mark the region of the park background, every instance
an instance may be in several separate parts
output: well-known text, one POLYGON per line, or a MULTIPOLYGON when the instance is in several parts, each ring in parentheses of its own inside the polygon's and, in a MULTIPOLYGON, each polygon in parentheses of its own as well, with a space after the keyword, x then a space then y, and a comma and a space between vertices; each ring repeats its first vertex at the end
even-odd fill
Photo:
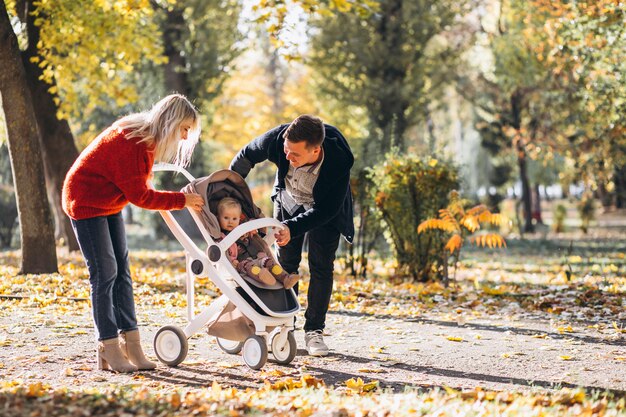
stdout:
MULTIPOLYGON (((339 290, 330 309, 419 317, 434 309, 462 328, 479 304, 487 304, 484 315, 495 315, 494 306, 515 304, 557 334, 598 331, 613 340, 605 361, 624 375, 624 335, 624 230, 626 226, 625 41, 626 6, 619 1, 417 0, 263 0, 45 1, 7 0, 0 11, 0 90, 4 112, 0 114, 0 235, 3 283, 0 292, 5 313, 51 308, 87 296, 86 274, 69 223, 60 209, 60 188, 65 174, 78 154, 100 131, 122 115, 145 109, 173 90, 189 96, 201 111, 203 132, 189 171, 198 177, 226 167, 240 146, 269 129, 305 113, 315 114, 344 132, 355 154, 352 183, 357 231, 354 245, 342 245, 337 265, 339 290), (378 310, 373 301, 391 300, 399 305, 378 310), (417 233, 420 223, 438 217, 428 230, 417 233)), ((129 207, 125 212, 137 284, 150 286, 141 300, 179 306, 185 301, 164 299, 182 290, 183 263, 179 246, 156 213, 129 207)), ((552 399, 551 407, 597 406, 590 388, 607 389, 608 412, 621 410, 617 397, 625 390, 623 377, 590 382, 565 379, 565 385, 588 387, 563 401, 552 399)), ((418 399, 432 395, 456 405, 478 397, 497 409, 498 402, 476 393, 481 384, 452 381, 459 390, 437 391, 445 383, 436 380, 418 399)), ((258 205, 271 214, 269 194, 275 170, 266 163, 248 178, 258 205)), ((158 187, 180 189, 183 178, 157 174, 158 187)), ((28 380, 3 388, 18 399, 28 380)), ((0 341, 0 352, 10 346, 15 333, 9 328, 0 341)), ((355 374, 348 386, 359 394, 366 391, 355 374)), ((44 397, 59 385, 54 383, 33 392, 44 397)), ((16 367, 3 362, 0 368, 9 378, 16 367)), ((549 394, 564 381, 543 384, 549 394)), ((523 395, 503 404, 525 405, 523 395)), ((521 387, 491 386, 515 394, 521 387)), ((567 362, 573 357, 564 353, 558 359, 567 362)), ((504 352, 506 361, 518 355, 504 352)))

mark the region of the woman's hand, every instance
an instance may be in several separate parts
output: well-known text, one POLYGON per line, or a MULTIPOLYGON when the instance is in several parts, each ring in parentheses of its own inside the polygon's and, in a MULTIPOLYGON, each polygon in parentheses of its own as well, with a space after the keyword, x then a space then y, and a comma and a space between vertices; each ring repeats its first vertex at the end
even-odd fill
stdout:
POLYGON ((185 207, 188 208, 198 211, 202 209, 204 205, 204 200, 201 195, 193 193, 185 193, 185 207))

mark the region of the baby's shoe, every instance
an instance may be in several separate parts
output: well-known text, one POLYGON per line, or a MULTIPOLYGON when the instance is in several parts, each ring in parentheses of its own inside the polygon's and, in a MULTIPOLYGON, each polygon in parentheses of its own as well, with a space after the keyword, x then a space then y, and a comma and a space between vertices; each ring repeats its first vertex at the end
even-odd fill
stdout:
POLYGON ((297 274, 287 274, 285 270, 279 265, 275 263, 270 270, 272 274, 276 279, 282 283, 284 288, 287 289, 292 288, 301 277, 297 274))
POLYGON ((300 277, 298 274, 285 274, 285 276, 283 280, 282 279, 282 283, 285 289, 289 289, 291 288, 299 281, 300 277))

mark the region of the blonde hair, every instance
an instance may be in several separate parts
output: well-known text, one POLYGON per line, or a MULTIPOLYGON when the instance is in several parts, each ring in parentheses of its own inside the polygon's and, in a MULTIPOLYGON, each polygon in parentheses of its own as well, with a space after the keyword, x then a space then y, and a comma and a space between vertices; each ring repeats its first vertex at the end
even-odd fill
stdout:
POLYGON ((127 131, 126 139, 141 138, 140 142, 144 142, 155 148, 155 161, 170 162, 185 168, 190 162, 193 150, 198 141, 200 133, 200 118, 196 109, 186 97, 180 94, 171 94, 160 100, 148 111, 128 115, 115 122, 113 126, 127 131), (192 123, 186 140, 181 140, 180 127, 185 120, 192 123))
POLYGON ((221 215, 225 209, 232 208, 238 208, 241 212, 242 206, 241 208, 241 203, 237 200, 233 198, 229 197, 224 197, 218 202, 217 209, 218 215, 221 215))

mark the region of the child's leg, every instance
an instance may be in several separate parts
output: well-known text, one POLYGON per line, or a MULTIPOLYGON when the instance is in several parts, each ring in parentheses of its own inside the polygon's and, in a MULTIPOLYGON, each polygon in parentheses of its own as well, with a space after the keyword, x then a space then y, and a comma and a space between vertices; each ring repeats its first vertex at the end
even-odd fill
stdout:
POLYGON ((283 284, 284 288, 288 289, 293 287, 300 278, 298 274, 288 274, 279 264, 275 262, 273 258, 269 257, 265 257, 260 260, 263 267, 267 268, 276 279, 283 284))
POLYGON ((278 264, 270 257, 266 257, 259 258, 260 265, 265 268, 269 270, 275 278, 282 282, 282 278, 287 274, 282 267, 278 264))
POLYGON ((276 279, 272 275, 267 269, 262 267, 257 260, 250 259, 246 259, 238 263, 237 271, 244 273, 248 276, 261 282, 267 285, 272 285, 276 283, 276 279))

